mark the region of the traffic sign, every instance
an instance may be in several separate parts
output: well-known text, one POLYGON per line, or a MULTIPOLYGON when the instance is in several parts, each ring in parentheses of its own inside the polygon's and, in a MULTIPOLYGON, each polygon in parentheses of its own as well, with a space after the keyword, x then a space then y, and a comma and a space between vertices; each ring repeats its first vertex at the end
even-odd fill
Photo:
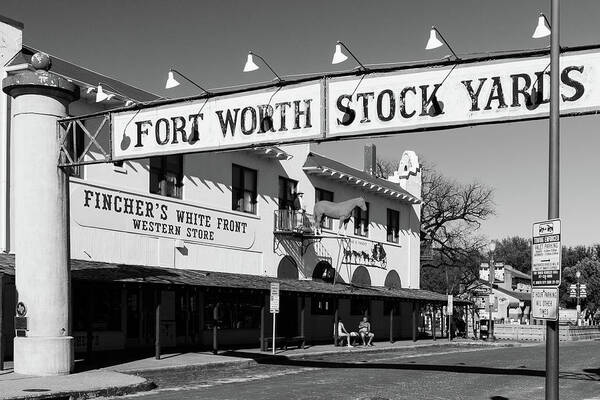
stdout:
POLYGON ((270 288, 270 312, 273 313, 279 313, 280 299, 279 293, 280 285, 280 284, 276 282, 272 282, 270 288))
POLYGON ((447 304, 448 315, 453 315, 453 296, 454 295, 450 294, 448 296, 448 306, 447 304))
POLYGON ((551 220, 539 222, 533 224, 532 259, 532 286, 537 287, 559 287, 561 280, 561 223, 560 219, 555 219, 551 220))
POLYGON ((532 288, 532 312, 533 318, 556 321, 558 318, 558 312, 559 292, 558 288, 532 288))

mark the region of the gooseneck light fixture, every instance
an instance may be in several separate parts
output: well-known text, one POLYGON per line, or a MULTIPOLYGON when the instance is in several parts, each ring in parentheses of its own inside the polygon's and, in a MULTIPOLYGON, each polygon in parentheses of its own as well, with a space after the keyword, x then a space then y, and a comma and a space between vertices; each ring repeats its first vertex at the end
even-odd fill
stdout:
POLYGON ((430 35, 425 48, 426 50, 430 50, 438 48, 445 44, 452 53, 456 60, 460 58, 457 55, 441 33, 436 26, 432 26, 430 31, 430 35), (440 39, 442 40, 438 39, 438 34, 440 39))
POLYGON ((261 60, 275 76, 279 82, 283 82, 283 80, 273 69, 267 62, 264 58, 257 54, 251 51, 250 50, 247 56, 247 60, 243 69, 243 72, 249 72, 254 71, 259 69, 259 67, 254 61, 253 56, 255 56, 261 60))
POLYGON ((367 69, 364 64, 359 61, 358 59, 344 43, 340 41, 337 41, 334 54, 332 60, 331 64, 338 64, 343 62, 347 60, 348 58, 342 50, 342 46, 346 50, 359 65, 361 70, 366 71, 367 69))
POLYGON ((174 73, 177 73, 178 75, 186 80, 207 94, 210 94, 210 92, 202 87, 192 80, 180 72, 172 68, 170 68, 165 86, 165 89, 170 89, 179 86, 180 84, 174 77, 174 73))
POLYGON ((538 21, 537 25, 532 36, 532 38, 541 38, 545 37, 550 36, 551 32, 550 28, 550 24, 544 13, 539 13, 538 21))
MULTIPOLYGON (((134 103, 138 103, 133 99, 132 99, 122 93, 113 87, 103 82, 99 82, 97 86, 96 91, 95 102, 98 103, 107 100, 109 100, 116 96, 122 97, 124 102, 128 105, 127 103, 133 104, 134 103), (104 87, 108 87, 113 93, 108 93, 104 91, 104 87)), ((88 93, 90 93, 94 90, 92 88, 88 88, 88 93)))

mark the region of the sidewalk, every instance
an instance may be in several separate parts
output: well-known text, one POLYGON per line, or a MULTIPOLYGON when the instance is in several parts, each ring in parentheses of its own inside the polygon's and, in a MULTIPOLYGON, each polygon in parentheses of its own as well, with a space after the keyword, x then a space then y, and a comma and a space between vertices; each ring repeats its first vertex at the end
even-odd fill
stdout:
POLYGON ((117 396, 154 389, 155 385, 142 377, 105 370, 97 370, 62 376, 44 377, 35 377, 13 373, 12 370, 0 371, 0 399, 70 399, 117 396))
MULTIPOLYGON (((215 355, 210 352, 194 352, 163 354, 160 360, 150 357, 85 372, 64 376, 52 377, 35 377, 16 374, 10 370, 0 371, 0 400, 33 399, 80 399, 96 397, 111 397, 153 389, 155 384, 137 375, 148 373, 151 375, 163 372, 175 373, 179 371, 199 371, 216 368, 245 367, 258 364, 263 360, 267 360, 272 356, 272 352, 262 352, 256 348, 236 351, 225 351, 215 355)), ((394 342, 376 342, 374 347, 335 347, 330 344, 309 346, 305 349, 276 350, 276 356, 292 359, 313 356, 348 353, 406 351, 427 347, 461 347, 484 348, 514 346, 520 346, 524 344, 509 342, 486 342, 460 339, 450 342, 446 339, 430 340, 414 342, 407 340, 394 342)))

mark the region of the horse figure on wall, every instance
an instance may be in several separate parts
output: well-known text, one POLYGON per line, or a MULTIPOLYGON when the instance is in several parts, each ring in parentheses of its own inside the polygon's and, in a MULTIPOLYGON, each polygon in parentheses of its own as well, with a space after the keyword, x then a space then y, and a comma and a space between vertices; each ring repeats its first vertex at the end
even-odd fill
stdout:
POLYGON ((338 203, 327 201, 320 201, 315 204, 313 212, 315 220, 315 233, 320 234, 323 221, 325 217, 328 217, 339 220, 338 233, 340 235, 343 226, 345 232, 347 224, 351 217, 355 206, 366 212, 367 208, 364 198, 359 197, 338 203))

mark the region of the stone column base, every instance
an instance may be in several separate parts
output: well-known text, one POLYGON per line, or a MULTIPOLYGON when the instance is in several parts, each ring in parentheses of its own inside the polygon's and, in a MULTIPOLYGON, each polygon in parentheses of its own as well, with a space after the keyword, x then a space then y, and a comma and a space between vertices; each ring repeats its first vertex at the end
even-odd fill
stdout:
POLYGON ((14 342, 14 372, 19 374, 43 376, 63 375, 68 374, 72 371, 74 363, 74 346, 73 337, 69 336, 63 337, 15 337, 14 342))

